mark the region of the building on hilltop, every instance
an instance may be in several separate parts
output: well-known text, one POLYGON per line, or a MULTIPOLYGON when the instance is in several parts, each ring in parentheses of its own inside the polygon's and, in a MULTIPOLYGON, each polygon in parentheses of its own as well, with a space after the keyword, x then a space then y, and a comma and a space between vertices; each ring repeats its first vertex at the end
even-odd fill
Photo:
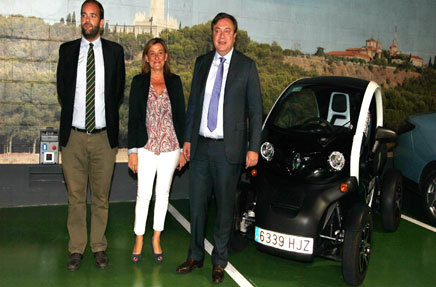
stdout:
POLYGON ((389 54, 392 58, 392 62, 397 64, 401 64, 405 62, 406 61, 410 61, 414 66, 419 67, 423 67, 424 65, 424 59, 418 56, 409 55, 405 54, 401 54, 400 50, 398 49, 397 42, 398 35, 397 26, 395 26, 394 38, 392 42, 392 44, 389 48, 389 54))
POLYGON ((415 66, 417 67, 421 67, 424 66, 424 59, 418 56, 414 56, 412 55, 410 59, 411 63, 415 66))
MULTIPOLYGON (((350 48, 350 50, 342 51, 331 51, 327 53, 327 54, 339 57, 354 58, 361 59, 365 61, 365 62, 369 62, 371 59, 372 58, 365 54, 364 54, 351 50, 354 48, 350 48)), ((357 47, 356 49, 358 49, 357 47)))
POLYGON ((401 64, 408 62, 410 62, 413 66, 418 67, 422 67, 425 65, 424 60, 424 59, 418 56, 409 55, 403 54, 398 54, 392 57, 392 63, 401 64))
POLYGON ((136 37, 139 34, 149 33, 156 37, 160 34, 162 30, 166 29, 171 30, 177 30, 178 26, 177 19, 170 17, 167 13, 167 18, 164 14, 165 9, 164 0, 150 0, 150 7, 148 17, 145 12, 136 13, 134 20, 132 25, 109 25, 110 32, 115 32, 134 33, 136 37))
POLYGON ((366 45, 360 48, 348 48, 344 51, 331 51, 326 54, 341 57, 354 58, 361 59, 367 62, 368 62, 376 57, 381 57, 382 51, 380 42, 372 38, 366 40, 366 45))
POLYGON ((397 43, 398 32, 397 31, 397 26, 395 26, 395 30, 394 37, 392 44, 389 48, 389 53, 391 57, 399 56, 401 54, 398 48, 397 43))
MULTIPOLYGON (((336 56, 340 57, 353 58, 364 60, 365 62, 369 62, 374 59, 382 57, 382 50, 380 42, 372 38, 366 40, 366 45, 360 48, 348 48, 344 51, 331 51, 326 53, 329 55, 336 56)), ((424 66, 424 59, 418 56, 402 54, 398 48, 397 43, 398 34, 397 30, 397 26, 395 26, 395 30, 394 37, 392 44, 389 48, 388 52, 392 60, 392 63, 398 64, 402 64, 406 61, 410 61, 413 66, 420 67, 424 66)))
POLYGON ((362 49, 366 52, 369 57, 373 59, 375 57, 381 57, 382 51, 380 42, 372 38, 371 38, 367 40, 366 41, 366 46, 361 48, 362 49))

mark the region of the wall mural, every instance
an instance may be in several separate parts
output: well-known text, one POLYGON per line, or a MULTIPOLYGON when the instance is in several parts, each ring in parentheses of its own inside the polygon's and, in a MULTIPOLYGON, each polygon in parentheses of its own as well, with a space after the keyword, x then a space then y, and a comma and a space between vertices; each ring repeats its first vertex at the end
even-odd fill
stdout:
MULTIPOLYGON (((126 148, 127 133, 128 95, 132 77, 140 71, 142 47, 151 37, 160 36, 166 40, 170 48, 172 70, 181 76, 186 99, 188 98, 194 62, 196 57, 212 49, 210 21, 217 13, 223 11, 234 15, 239 23, 237 47, 257 62, 266 114, 283 89, 298 78, 325 75, 341 75, 373 80, 382 86, 383 90, 386 125, 395 130, 400 129, 408 115, 436 112, 436 24, 436 2, 429 0, 406 1, 382 0, 354 1, 342 0, 316 1, 290 0, 207 0, 203 1, 185 0, 135 0, 131 1, 101 0, 105 10, 104 37, 119 43, 125 48, 126 74, 125 98, 120 110, 120 138, 121 148, 126 148)), ((0 163, 38 163, 40 131, 48 127, 58 128, 60 112, 56 91, 56 72, 59 44, 80 37, 80 6, 83 1, 63 0, 56 1, 44 0, 39 1, 23 0, 19 1, 1 1, 0 6, 0 163)), ((121 161, 127 158, 125 149, 120 149, 118 154, 121 161)))

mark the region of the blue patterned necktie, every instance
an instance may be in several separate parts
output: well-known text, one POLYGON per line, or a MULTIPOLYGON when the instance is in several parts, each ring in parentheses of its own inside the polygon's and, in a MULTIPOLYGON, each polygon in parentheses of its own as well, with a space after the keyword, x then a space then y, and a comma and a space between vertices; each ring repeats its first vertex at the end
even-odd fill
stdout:
POLYGON ((223 75, 223 65, 225 61, 225 57, 220 57, 220 62, 215 80, 209 105, 208 114, 208 121, 207 125, 209 130, 212 132, 216 129, 217 125, 218 106, 220 95, 222 83, 223 75))
POLYGON ((86 89, 86 113, 85 124, 87 132, 91 133, 95 128, 95 61, 94 57, 93 44, 90 42, 89 47, 87 61, 87 70, 86 74, 87 80, 86 89))

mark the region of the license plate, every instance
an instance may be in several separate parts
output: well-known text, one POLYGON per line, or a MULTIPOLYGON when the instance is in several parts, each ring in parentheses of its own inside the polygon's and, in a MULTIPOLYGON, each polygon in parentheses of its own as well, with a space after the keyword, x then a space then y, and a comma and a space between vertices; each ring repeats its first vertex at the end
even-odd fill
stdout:
POLYGON ((313 254, 313 238, 309 238, 280 233, 264 229, 256 226, 255 233, 255 241, 264 245, 287 251, 306 254, 313 254))

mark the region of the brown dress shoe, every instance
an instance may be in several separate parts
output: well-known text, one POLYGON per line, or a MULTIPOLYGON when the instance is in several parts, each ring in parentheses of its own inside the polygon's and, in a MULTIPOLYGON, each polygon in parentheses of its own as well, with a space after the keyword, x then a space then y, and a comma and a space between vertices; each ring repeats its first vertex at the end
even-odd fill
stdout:
POLYGON ((79 253, 71 253, 69 257, 67 263, 67 269, 71 271, 74 271, 80 268, 81 261, 83 257, 83 255, 79 253))
POLYGON ((176 270, 178 273, 185 274, 189 273, 194 269, 201 268, 203 265, 203 261, 197 261, 191 258, 188 258, 186 261, 179 266, 178 266, 176 270))
POLYGON ((103 269, 107 268, 109 260, 105 251, 94 252, 95 264, 96 264, 98 268, 103 269))
POLYGON ((212 281, 216 283, 221 283, 223 281, 224 275, 224 268, 222 266, 213 264, 212 277, 212 281))

